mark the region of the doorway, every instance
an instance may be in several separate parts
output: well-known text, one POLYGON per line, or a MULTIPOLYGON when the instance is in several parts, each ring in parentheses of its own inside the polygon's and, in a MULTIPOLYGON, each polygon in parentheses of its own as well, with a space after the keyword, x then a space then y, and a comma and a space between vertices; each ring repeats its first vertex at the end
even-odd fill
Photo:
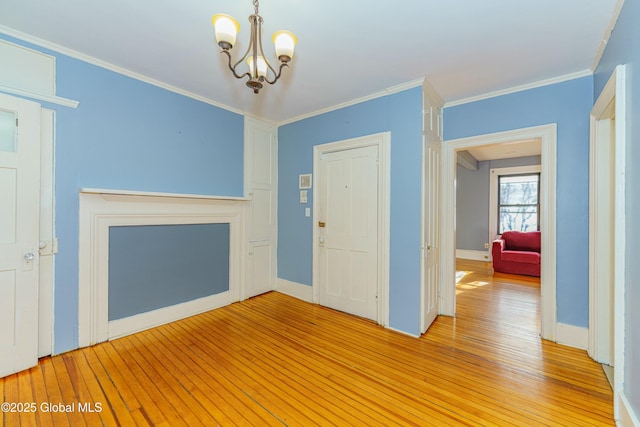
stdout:
POLYGON ((541 218, 540 216, 541 244, 545 255, 541 260, 541 337, 556 341, 556 289, 555 285, 556 269, 555 265, 556 255, 555 226, 556 174, 556 124, 546 125, 447 141, 443 146, 443 177, 442 230, 442 265, 441 314, 455 316, 456 308, 456 256, 456 173, 458 152, 466 149, 511 141, 539 139, 541 144, 541 167, 544 173, 541 177, 540 186, 541 195, 540 202, 541 218))
POLYGON ((626 141, 625 106, 626 79, 625 66, 618 66, 602 91, 591 112, 590 164, 589 283, 589 341, 588 352, 593 359, 605 365, 611 366, 612 386, 614 393, 614 418, 619 419, 624 370, 624 328, 625 306, 624 298, 625 276, 625 166, 626 141))
POLYGON ((386 132, 348 140, 314 146, 313 205, 313 302, 370 319, 382 325, 388 325, 389 207, 389 175, 390 133, 386 132))

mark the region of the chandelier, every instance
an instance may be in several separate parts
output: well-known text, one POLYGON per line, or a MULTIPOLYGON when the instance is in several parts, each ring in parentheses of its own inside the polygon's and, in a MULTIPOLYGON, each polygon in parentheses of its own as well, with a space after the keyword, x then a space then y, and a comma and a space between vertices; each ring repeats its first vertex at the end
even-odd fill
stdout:
POLYGON ((217 14, 212 17, 212 23, 215 29, 216 39, 223 53, 227 55, 229 68, 235 77, 239 79, 248 77, 246 84, 257 95, 262 88, 264 81, 272 85, 280 78, 283 68, 287 67, 292 58, 297 38, 292 32, 283 30, 273 33, 272 40, 275 46, 275 51, 280 65, 277 71, 273 68, 264 55, 261 36, 261 27, 263 20, 258 11, 259 5, 257 0, 252 0, 256 12, 248 17, 251 24, 251 34, 248 48, 243 56, 233 65, 230 51, 235 43, 237 34, 240 29, 239 23, 231 16, 224 14, 217 14), (238 71, 238 66, 246 61, 248 68, 247 72, 238 71))

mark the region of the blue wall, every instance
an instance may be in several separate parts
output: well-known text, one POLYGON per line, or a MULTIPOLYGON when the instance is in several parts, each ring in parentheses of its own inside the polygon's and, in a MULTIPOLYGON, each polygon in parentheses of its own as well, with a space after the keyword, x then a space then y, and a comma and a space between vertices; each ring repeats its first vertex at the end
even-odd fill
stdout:
POLYGON ((625 358, 624 391, 636 415, 640 417, 640 352, 640 299, 640 283, 638 279, 640 272, 640 221, 640 192, 637 186, 640 181, 640 27, 638 23, 640 16, 640 0, 626 0, 616 25, 595 73, 595 98, 596 100, 615 68, 619 64, 627 64, 627 69, 626 164, 626 253, 625 326, 626 334, 624 346, 625 358))
POLYGON ((583 327, 588 327, 588 231, 589 115, 593 102, 593 78, 589 76, 577 79, 448 108, 444 109, 444 137, 448 140, 553 123, 557 123, 557 198, 556 205, 557 235, 557 322, 583 327))
POLYGON ((81 102, 76 109, 47 104, 42 106, 56 110, 55 173, 56 235, 59 240, 59 252, 55 258, 54 329, 54 352, 59 353, 78 347, 78 191, 83 187, 147 191, 241 196, 243 191, 243 117, 239 115, 63 55, 0 34, 0 38, 56 56, 56 77, 57 95, 81 102))
POLYGON ((145 226, 118 226, 109 228, 109 249, 108 320, 116 320, 157 309, 229 291, 230 225, 227 223, 208 224, 153 225, 145 226))
POLYGON ((299 204, 298 175, 313 172, 313 146, 386 131, 391 131, 390 284, 390 326, 415 335, 420 334, 420 255, 422 124, 422 88, 412 89, 313 117, 280 127, 278 131, 279 136, 278 221, 279 225, 278 246, 278 276, 283 279, 311 286, 312 282, 312 218, 304 217, 304 209, 313 203, 310 191, 308 205, 299 204))

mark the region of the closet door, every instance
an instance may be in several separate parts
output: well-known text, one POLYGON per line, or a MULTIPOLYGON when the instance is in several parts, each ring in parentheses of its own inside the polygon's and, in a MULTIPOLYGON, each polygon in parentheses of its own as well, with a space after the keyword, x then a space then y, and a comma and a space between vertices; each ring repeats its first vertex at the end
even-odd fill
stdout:
POLYGON ((247 280, 244 297, 249 298, 275 289, 277 241, 277 136, 275 126, 250 118, 245 118, 245 194, 251 198, 248 209, 247 222, 248 249, 247 264, 247 280))

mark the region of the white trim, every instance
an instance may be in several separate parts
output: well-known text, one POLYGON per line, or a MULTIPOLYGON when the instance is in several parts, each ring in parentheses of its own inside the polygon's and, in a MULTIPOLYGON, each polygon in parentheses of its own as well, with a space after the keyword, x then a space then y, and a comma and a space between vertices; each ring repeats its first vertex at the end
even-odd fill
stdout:
POLYGON ((640 427, 640 416, 636 414, 632 406, 624 393, 620 393, 617 400, 614 396, 614 401, 618 406, 620 411, 619 416, 617 419, 617 425, 623 427, 640 427))
POLYGON ((541 262, 541 299, 542 315, 541 334, 543 338, 554 341, 556 333, 556 243, 556 160, 557 150, 556 123, 533 127, 445 141, 443 145, 442 239, 442 272, 440 309, 442 314, 454 316, 456 303, 455 292, 455 226, 456 192, 455 188, 456 172, 456 151, 473 147, 508 141, 541 138, 541 167, 544 172, 541 176, 541 247, 543 255, 541 262))
POLYGON ((317 215, 318 210, 316 204, 319 199, 319 176, 321 155, 327 153, 370 146, 378 146, 378 256, 377 323, 383 326, 389 326, 389 286, 390 220, 390 176, 391 132, 384 132, 366 136, 313 146, 314 163, 313 168, 313 249, 313 262, 312 266, 313 274, 313 301, 317 303, 319 299, 319 231, 316 225, 319 219, 317 215))
POLYGON ((388 326, 387 326, 384 328, 389 330, 403 335, 406 336, 414 338, 420 338, 420 335, 414 334, 401 330, 388 326))
POLYGON ((445 108, 451 107, 492 98, 546 86, 572 80, 592 75, 594 73, 589 69, 580 71, 559 76, 513 87, 499 90, 448 102, 445 104, 445 108))
MULTIPOLYGON (((596 142, 595 124, 598 120, 609 118, 615 112, 614 183, 614 259, 613 263, 614 287, 613 323, 614 327, 614 352, 613 356, 614 376, 613 390, 614 394, 614 418, 618 418, 620 410, 619 399, 615 396, 620 396, 624 391, 625 354, 624 350, 625 340, 625 300, 626 222, 625 190, 626 150, 626 65, 619 65, 615 69, 594 105, 591 114, 591 121, 592 129, 591 134, 590 151, 596 142), (611 110, 612 101, 615 108, 611 110)), ((596 311, 597 291, 594 280, 589 279, 589 292, 590 304, 589 311, 590 321, 598 322, 596 311)), ((593 356, 598 354, 595 346, 598 341, 596 334, 597 329, 593 326, 590 331, 590 343, 589 354, 593 356)), ((590 273, 595 262, 593 249, 590 245, 589 255, 590 273)), ((594 234, 594 223, 590 220, 590 241, 595 238, 594 234)), ((590 200, 595 196, 593 185, 590 185, 590 200)), ((592 176, 594 164, 590 164, 590 177, 592 176)))
POLYGON ((224 196, 210 195, 189 194, 177 193, 151 192, 129 190, 107 189, 85 188, 81 188, 80 193, 92 194, 111 195, 137 196, 144 197, 154 197, 177 198, 197 199, 204 200, 218 200, 241 201, 247 201, 252 199, 249 197, 224 196))
POLYGON ((211 99, 177 87, 160 81, 133 71, 115 65, 99 59, 42 39, 16 30, 0 24, 0 32, 8 35, 39 46, 43 48, 52 50, 56 52, 100 67, 134 79, 144 82, 204 103, 242 115, 244 112, 238 109, 223 104, 211 99))
POLYGON ((605 30, 603 36, 602 40, 599 46, 591 66, 591 71, 594 72, 599 64, 608 42, 611 36, 611 34, 616 24, 622 9, 625 0, 618 0, 609 24, 605 30))
POLYGON ((296 298, 313 304, 313 290, 312 286, 310 286, 294 282, 279 278, 276 278, 276 291, 296 298))
POLYGON ((55 236, 54 181, 54 175, 55 111, 41 108, 41 149, 40 168, 41 172, 40 193, 40 241, 47 245, 39 250, 39 298, 38 320, 39 324, 38 331, 38 358, 53 354, 53 341, 54 273, 55 236))
POLYGON ((584 350, 586 350, 588 346, 588 327, 582 327, 561 323, 556 323, 556 341, 557 343, 584 350))
POLYGON ((108 322, 108 339, 110 340, 128 335, 185 318, 228 305, 233 302, 232 292, 228 291, 221 293, 166 307, 108 322))
POLYGON ((462 259, 482 261, 486 262, 490 261, 490 251, 469 250, 461 249, 456 249, 456 258, 462 259))
POLYGON ((69 99, 53 95, 41 94, 29 91, 6 86, 0 84, 0 92, 3 92, 23 97, 25 97, 56 104, 67 107, 73 108, 77 108, 79 104, 79 101, 69 99))
POLYGON ((245 282, 245 248, 246 244, 245 231, 245 205, 243 201, 235 200, 215 200, 138 196, 129 195, 80 193, 79 202, 79 271, 78 324, 79 346, 84 347, 109 339, 108 304, 109 226, 177 224, 230 223, 229 287, 230 301, 238 301, 245 282))
POLYGON ((498 232, 498 205, 498 177, 502 175, 534 173, 541 173, 541 165, 530 165, 528 166, 524 166, 500 168, 494 168, 490 169, 489 218, 488 230, 489 228, 488 242, 492 242, 496 239, 498 232))
POLYGON ((421 78, 409 82, 390 87, 379 92, 356 99, 308 113, 278 122, 278 126, 281 126, 323 114, 368 101, 417 87, 422 86, 425 78, 421 78))

